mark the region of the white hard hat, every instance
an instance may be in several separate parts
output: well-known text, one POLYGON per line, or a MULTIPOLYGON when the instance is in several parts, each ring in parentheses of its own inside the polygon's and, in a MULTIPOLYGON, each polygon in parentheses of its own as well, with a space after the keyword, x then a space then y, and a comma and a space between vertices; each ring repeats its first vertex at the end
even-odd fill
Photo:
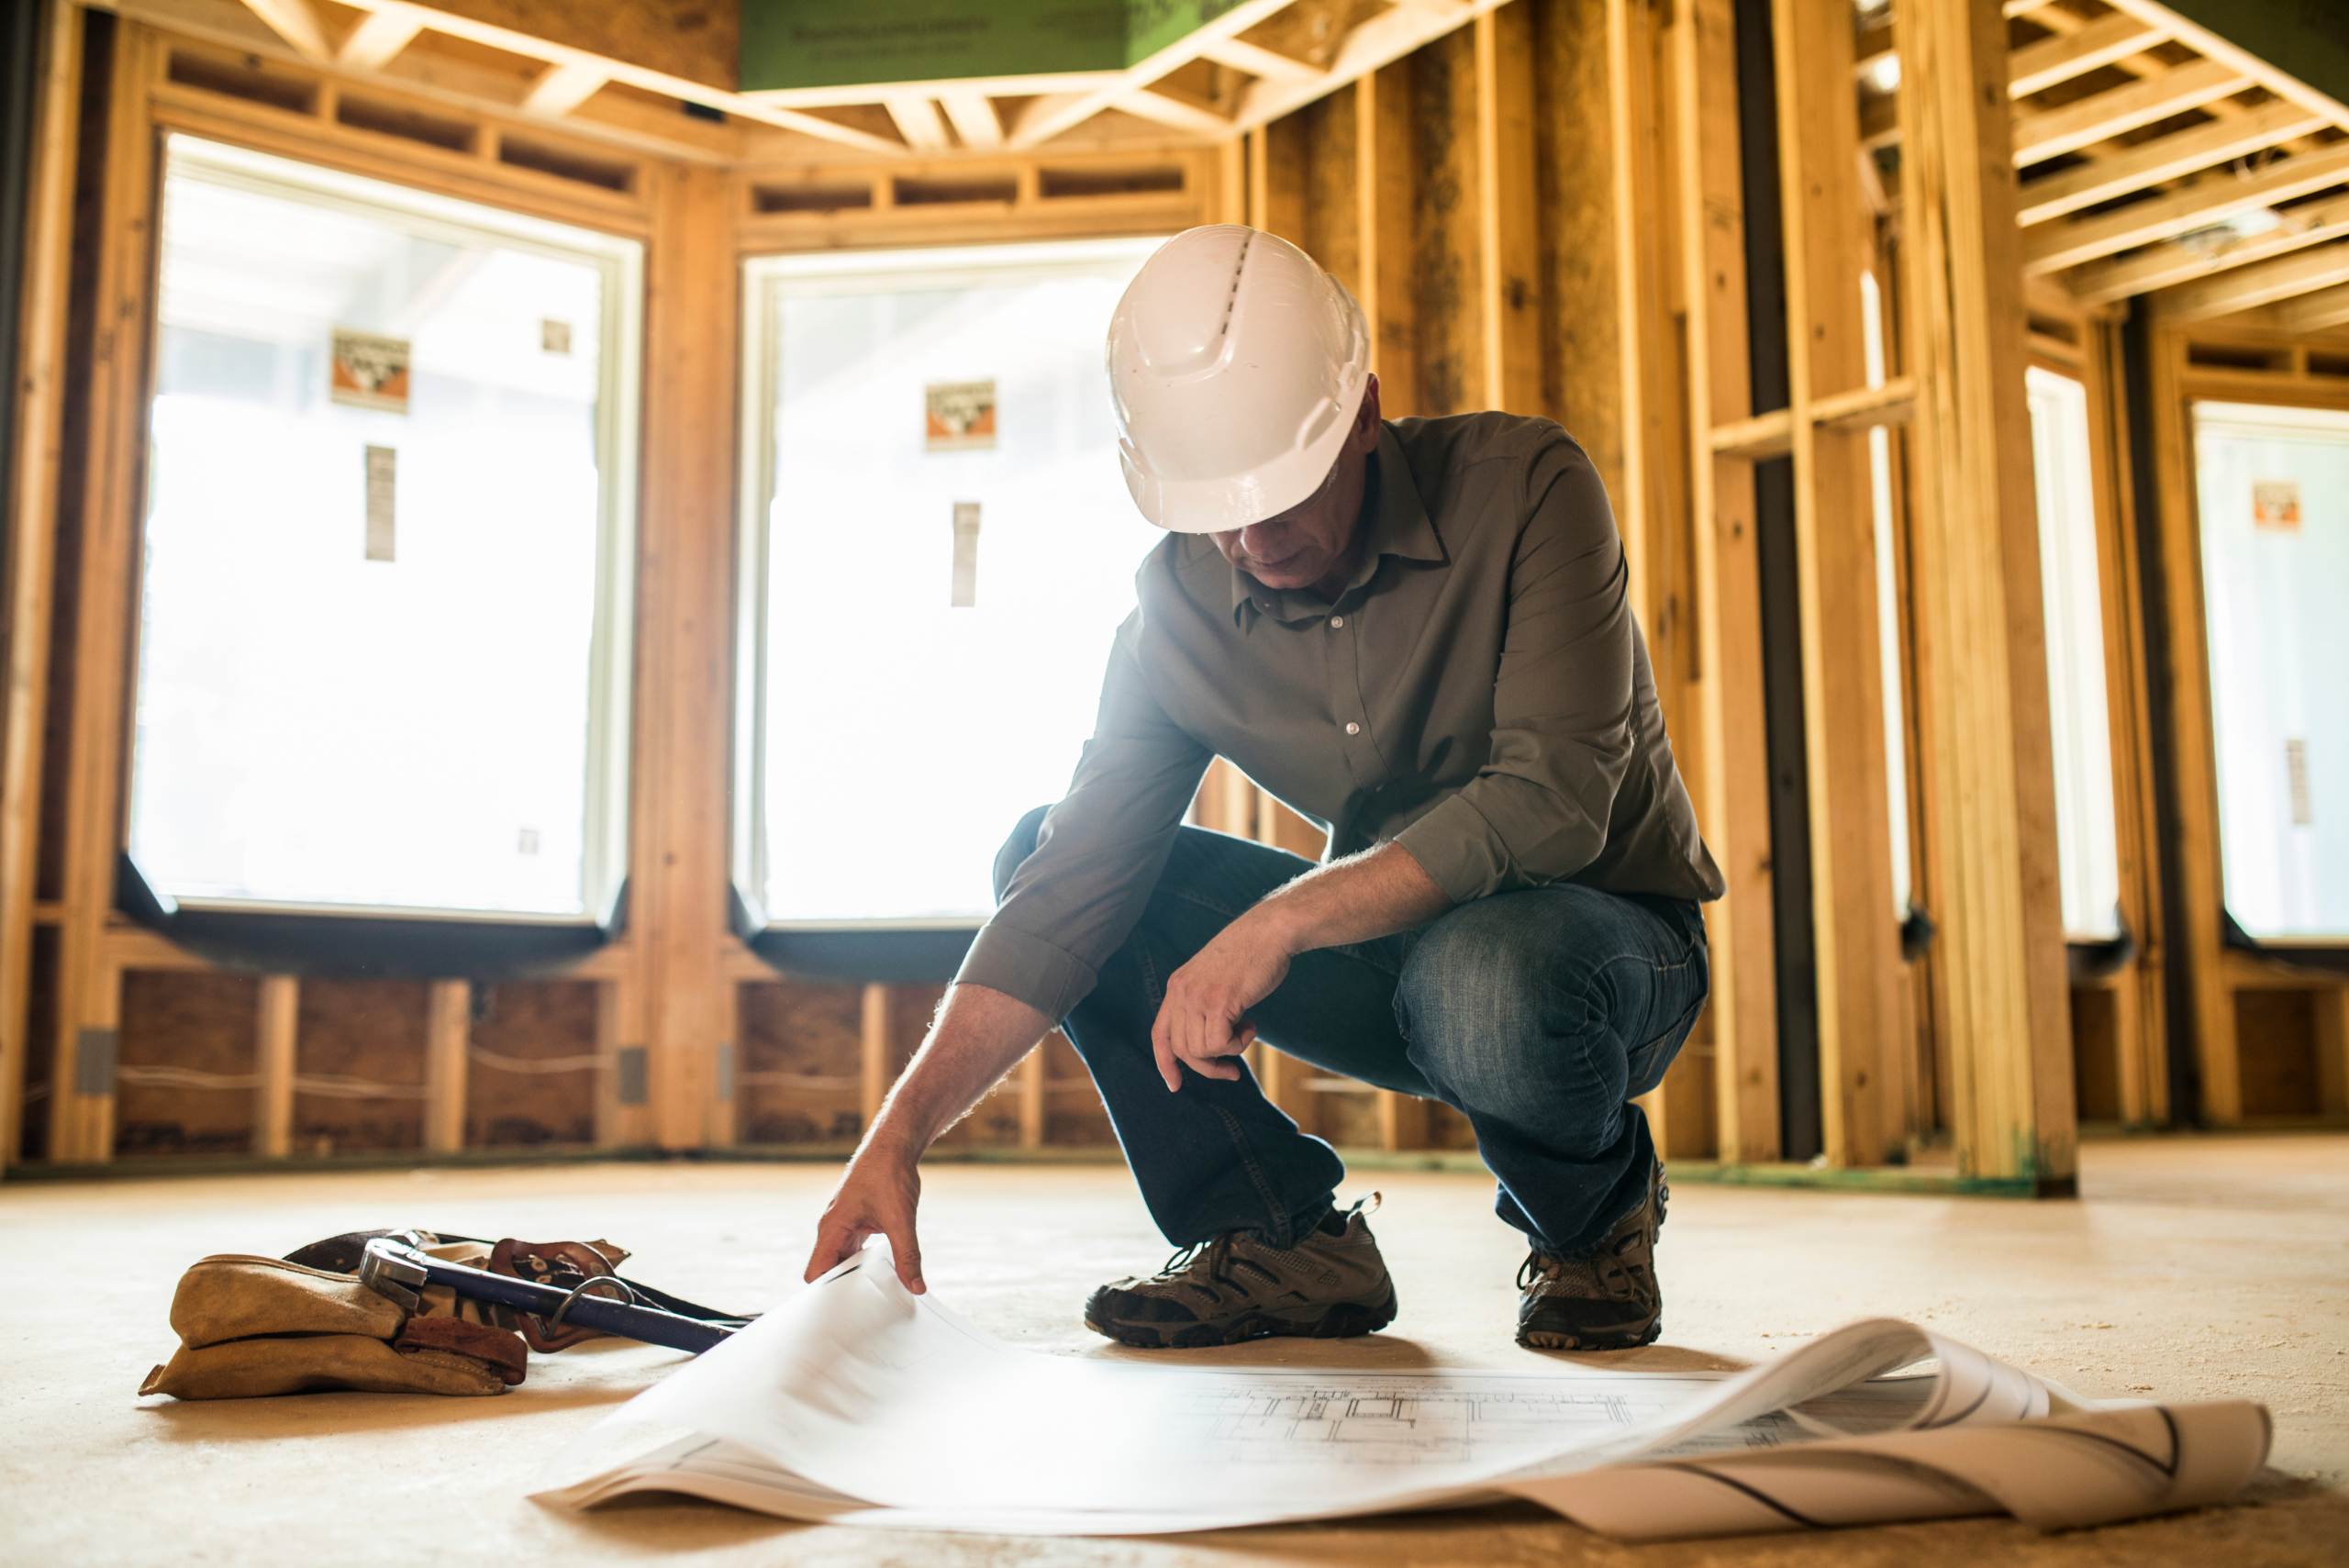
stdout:
POLYGON ((1150 258, 1127 289, 1112 317, 1106 346, 1122 466, 1132 496, 1145 518, 1170 530, 1197 533, 1236 529, 1266 519, 1308 499, 1328 475, 1349 432, 1366 386, 1369 342, 1362 311, 1348 291, 1294 244, 1237 224, 1194 228, 1170 239, 1150 258))

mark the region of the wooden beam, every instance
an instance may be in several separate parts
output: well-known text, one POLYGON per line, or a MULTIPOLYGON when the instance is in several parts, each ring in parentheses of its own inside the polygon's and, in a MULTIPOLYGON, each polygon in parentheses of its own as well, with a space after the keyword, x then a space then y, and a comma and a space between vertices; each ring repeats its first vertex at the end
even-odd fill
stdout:
POLYGON ((299 981, 289 974, 265 976, 260 984, 256 1025, 255 1072, 260 1081, 256 1095, 251 1151, 262 1158, 284 1158, 292 1152, 299 1012, 299 981))
POLYGON ((1842 393, 1815 397, 1810 404, 1810 417, 1815 425, 1848 431, 1907 423, 1915 412, 1916 388, 1912 379, 1905 376, 1891 379, 1877 387, 1857 387, 1842 393))
POLYGON ((2312 86, 2291 72, 2283 62, 2266 61, 2157 0, 2109 0, 2117 12, 2134 17, 2159 30, 2163 37, 2176 39, 2202 55, 2236 68, 2282 100, 2299 104, 2333 125, 2349 130, 2349 106, 2312 86))
POLYGON ((1364 283, 1362 303, 1371 336, 1371 363, 1381 383, 1382 410, 1388 418, 1419 412, 1418 315, 1414 286, 1419 173, 1412 148, 1412 96, 1408 66, 1392 66, 1360 76, 1355 83, 1359 264, 1364 283))
POLYGON ((966 92, 941 93, 939 101, 963 146, 974 150, 993 150, 1002 147, 1005 139, 1003 127, 993 104, 985 94, 966 92))
POLYGON ((2032 182, 2023 188, 2019 220, 2026 227, 2254 153, 2321 128, 2325 123, 2310 111, 2289 102, 2270 102, 2251 112, 2166 135, 2032 182))
POLYGON ((68 747, 65 797, 52 817, 62 823, 63 875, 50 1151, 55 1161, 101 1161, 111 1157, 114 1095, 76 1093, 78 1054, 84 1045, 108 1050, 120 989, 105 956, 118 851, 136 607, 132 594, 148 417, 148 353, 153 306, 150 267, 155 219, 154 134, 148 117, 147 85, 155 63, 156 35, 134 25, 117 30, 101 167, 76 175, 96 181, 98 254, 87 262, 95 328, 90 339, 68 348, 89 364, 79 568, 73 583, 72 706, 61 728, 68 747))
POLYGON ((1047 1051, 1052 1037, 1049 1035, 1033 1048, 1019 1066, 1018 1078, 1019 1127, 1019 1144, 1024 1149, 1038 1149, 1044 1145, 1048 1126, 1048 1100, 1049 1085, 1047 1051))
POLYGON ((428 1000, 424 1138, 428 1152, 455 1153, 464 1149, 468 1095, 472 985, 462 979, 431 982, 428 1000))
POLYGON ((1330 73, 1311 63, 1233 36, 1217 39, 1201 50, 1202 56, 1256 78, 1304 83, 1321 83, 1330 73))
MULTIPOLYGON (((66 386, 67 321, 72 262, 75 131, 80 99, 82 12, 72 5, 52 4, 44 17, 27 194, 16 419, 6 512, 5 603, 5 680, 0 680, 0 1171, 17 1159, 21 1147, 24 1077, 28 1053, 32 959, 53 598, 61 427, 66 386)), ((63 1092, 52 1073, 51 1094, 63 1092)))
MULTIPOLYGON (((2022 240, 2026 272, 2040 275, 2119 253, 2216 223, 2232 215, 2301 198, 2349 181, 2349 144, 2291 155, 2243 179, 2227 175, 2204 178, 2166 195, 2132 204, 2111 213, 2040 225, 2027 230, 2022 240)), ((2131 286, 2121 269, 2138 266, 2143 258, 2131 258, 2107 268, 2076 275, 2067 283, 2075 296, 2092 302, 2121 297, 2154 285, 2131 286)))
POLYGON ((1117 97, 1111 106, 1127 113, 1170 128, 1217 139, 1228 138, 1235 128, 1230 118, 1197 104, 1148 87, 1133 89, 1117 97))
POLYGON ((2006 88, 2012 98, 2024 98, 2139 52, 2165 39, 2164 28, 2121 12, 2092 22, 2067 36, 2051 37, 2013 50, 2008 63, 2006 88))
POLYGON ((2166 242, 2133 257, 2077 272, 2069 280, 2076 298, 2085 305, 2157 291, 2253 265, 2324 243, 2349 233, 2349 195, 2288 208, 2274 228, 2255 229, 2228 242, 2208 245, 2166 242))
POLYGON ((2086 148, 2240 92, 2251 84, 2249 76, 2216 61, 2202 60, 2046 111, 2016 117, 2015 161, 2020 167, 2086 148))
MULTIPOLYGON (((1009 146, 1029 149, 1065 131, 1111 106, 1132 109, 1126 98, 1203 55, 1208 48, 1246 31, 1285 8, 1290 0, 1243 0, 1226 13, 1133 65, 1113 83, 1082 93, 1048 114, 1025 117, 1009 139, 1009 146)), ((1213 135, 1222 136, 1245 128, 1219 121, 1213 135)))
POLYGON ((1515 6, 1482 14, 1473 23, 1476 61, 1480 314, 1485 331, 1486 406, 1520 414, 1542 414, 1539 210, 1534 165, 1533 20, 1531 6, 1515 6))
POLYGON ((2026 327, 2011 152, 2004 22, 1994 4, 1892 0, 1910 69, 1904 77, 1903 338, 1919 407, 1907 446, 1915 467, 1909 514, 1926 890, 1941 929, 1932 958, 1946 1015, 1952 1102, 1945 1107, 1962 1173, 2030 1178, 2040 1192, 2071 1191, 2076 1167, 2067 986, 2058 887, 2051 734, 2031 437, 2024 383, 2026 327))
POLYGON ((347 70, 373 72, 384 69, 423 29, 423 18, 410 12, 385 10, 368 14, 343 41, 336 58, 337 64, 347 70))
POLYGON ((1784 456, 1792 450, 1794 440, 1794 417, 1791 410, 1783 408, 1711 427, 1706 443, 1716 455, 1753 462, 1784 456))
POLYGON ((885 100, 885 106, 907 146, 917 153, 932 154, 947 150, 952 144, 936 104, 927 96, 901 95, 885 100))
POLYGON ((306 59, 324 65, 335 58, 317 14, 308 0, 245 0, 248 8, 306 59))
POLYGON ((1717 1153, 1725 1162, 1772 1160, 1779 1156, 1775 962, 1759 593, 1752 468, 1716 454, 1712 432, 1747 419, 1751 407, 1733 0, 1692 0, 1678 9, 1671 39, 1675 168, 1688 346, 1687 391, 1691 435, 1691 496, 1699 669, 1693 789, 1704 835, 1723 873, 1728 892, 1705 910, 1714 973, 1708 1010, 1714 1042, 1717 1153))
POLYGON ((1269 78, 1253 83, 1243 94, 1234 125, 1249 129, 1289 114, 1350 81, 1388 66, 1473 20, 1475 17, 1500 4, 1502 0, 1412 0, 1380 12, 1348 31, 1321 79, 1311 81, 1269 78))
POLYGON ((2349 281, 2299 295, 2278 306, 2277 312, 2277 325, 2291 333, 2310 333, 2349 324, 2349 281))
POLYGON ((566 61, 547 67, 535 80, 519 106, 526 112, 557 117, 572 113, 610 81, 609 73, 596 65, 576 61, 566 61))
POLYGON ((860 1099, 861 1129, 869 1130, 876 1121, 894 1076, 891 1059, 895 1023, 895 1002, 889 985, 872 982, 863 986, 861 1003, 860 1048, 860 1099))
POLYGON ((2334 286, 2349 279, 2349 241, 2339 241, 2272 261, 2232 270, 2208 282, 2176 287, 2154 296, 2155 310, 2165 323, 2184 324, 2247 310, 2334 286))
POLYGON ((648 252, 631 809, 630 899, 642 925, 641 957, 651 1135, 662 1149, 702 1148, 717 1116, 715 1049, 724 1038, 730 707, 734 494, 729 463, 711 461, 712 434, 734 428, 738 279, 729 177, 718 171, 674 164, 651 166, 652 239, 648 252))
POLYGON ((1820 427, 1814 401, 1822 390, 1865 386, 1862 321, 1858 129, 1850 101, 1852 32, 1849 14, 1821 0, 1776 0, 1775 13, 1798 576, 1809 813, 1823 1152, 1835 1167, 1879 1164, 1902 1127, 1896 980, 1900 963, 1893 895, 1875 536, 1866 442, 1856 435, 1820 427))

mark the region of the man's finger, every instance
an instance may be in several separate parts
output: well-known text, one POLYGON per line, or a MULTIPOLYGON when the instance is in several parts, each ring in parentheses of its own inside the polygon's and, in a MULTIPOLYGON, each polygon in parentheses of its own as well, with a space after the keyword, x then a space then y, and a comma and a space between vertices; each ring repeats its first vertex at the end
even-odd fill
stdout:
POLYGON ((1170 1025, 1170 1006, 1163 1003, 1152 1025, 1152 1047, 1157 1068, 1170 1093, 1180 1091, 1180 1077, 1175 1057, 1170 1025))
POLYGON ((926 1294, 926 1284, 922 1277, 919 1247, 912 1217, 908 1216, 885 1230, 890 1243, 897 1276, 907 1290, 916 1295, 926 1294))
POLYGON ((805 1283, 812 1283, 856 1251, 866 1236, 873 1233, 869 1228, 850 1226, 839 1221, 826 1221, 819 1225, 818 1237, 804 1279, 805 1283))

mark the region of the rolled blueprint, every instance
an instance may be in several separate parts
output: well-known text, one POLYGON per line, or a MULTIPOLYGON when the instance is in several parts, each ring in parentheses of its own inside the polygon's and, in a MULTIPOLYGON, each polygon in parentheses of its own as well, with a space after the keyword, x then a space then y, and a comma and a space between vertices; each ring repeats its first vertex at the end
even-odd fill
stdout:
POLYGON ((1007 1346, 928 1296, 904 1290, 879 1240, 735 1337, 618 1408, 550 1467, 540 1501, 580 1509, 633 1491, 676 1491, 795 1519, 886 1528, 1059 1535, 1189 1531, 1529 1498, 1602 1534, 1631 1540, 1697 1537, 2007 1512, 2042 1529, 2096 1524, 2225 1500, 2256 1472, 2269 1447, 2267 1413, 2249 1401, 2178 1407, 2095 1403, 1928 1329, 1887 1318, 1853 1323, 1766 1364, 1735 1373, 1650 1373, 1576 1366, 1520 1371, 1215 1368, 1041 1354, 1007 1346), (611 1447, 650 1429, 674 1440, 615 1463, 611 1447))

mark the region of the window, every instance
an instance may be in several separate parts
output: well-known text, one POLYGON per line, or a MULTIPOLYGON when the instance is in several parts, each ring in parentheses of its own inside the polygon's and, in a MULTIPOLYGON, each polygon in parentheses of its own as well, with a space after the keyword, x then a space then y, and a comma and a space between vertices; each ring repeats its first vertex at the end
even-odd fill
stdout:
POLYGON ((2087 395, 2080 381, 2033 366, 2027 371, 2027 395, 2032 422, 2049 684, 2062 908, 2066 935, 2076 941, 2109 941, 2120 936, 2120 881, 2097 528, 2087 395))
POLYGON ((747 266, 744 666, 739 683, 736 873, 778 927, 974 927, 992 907, 992 859, 1019 816, 1063 795, 1093 721, 1111 637, 1133 606, 1132 573, 1162 534, 1138 516, 1121 479, 1104 363, 1104 335, 1116 301, 1158 240, 1115 240, 764 259, 747 266))
POLYGON ((2225 902, 2235 920, 2254 938, 2349 940, 2349 707, 2334 683, 2349 665, 2349 413, 2204 402, 2194 407, 2195 452, 2225 902))
MULTIPOLYGON (((1899 586, 1895 538, 1894 479, 1889 432, 1880 425, 1868 429, 1871 503, 1876 571, 1881 695, 1885 740, 1894 917, 1906 922, 1912 913, 1914 901, 1909 814, 1899 586)), ((1861 273, 1864 369, 1871 389, 1886 384, 1887 362, 1881 290, 1873 272, 1861 273)))
POLYGON ((601 908, 625 874, 626 708, 640 248, 630 242, 185 137, 172 138, 166 166, 130 818, 131 851, 151 884, 181 901, 579 919, 601 908))

